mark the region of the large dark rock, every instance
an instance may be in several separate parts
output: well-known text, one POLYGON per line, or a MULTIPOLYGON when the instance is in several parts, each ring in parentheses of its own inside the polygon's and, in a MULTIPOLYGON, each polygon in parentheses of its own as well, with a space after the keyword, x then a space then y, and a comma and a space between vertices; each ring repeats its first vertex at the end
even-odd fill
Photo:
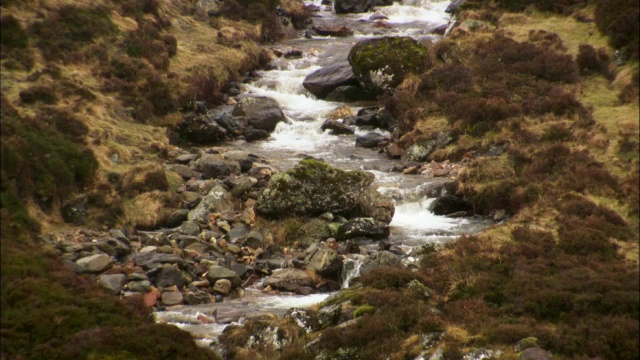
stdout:
POLYGON ((408 74, 424 72, 424 61, 428 48, 410 37, 384 37, 364 40, 356 44, 349 53, 348 60, 357 79, 365 89, 373 93, 390 93, 401 83, 408 74))
POLYGON ((249 125, 256 129, 264 130, 269 132, 273 131, 278 123, 286 120, 285 116, 276 100, 268 97, 245 97, 240 99, 234 108, 232 114, 236 117, 244 117, 249 125))
POLYGON ((340 86, 331 91, 326 97, 325 100, 329 101, 338 102, 346 102, 344 103, 370 100, 374 100, 376 97, 366 91, 358 85, 350 85, 340 86))
POLYGON ((382 142, 386 139, 384 135, 374 132, 369 132, 368 134, 361 136, 357 136, 355 145, 358 147, 371 148, 375 148, 378 144, 382 142))
POLYGON ((336 88, 349 85, 354 86, 359 86, 359 83, 352 70, 351 65, 347 62, 340 62, 322 68, 312 73, 305 78, 303 82, 303 87, 319 98, 323 99, 336 88))
POLYGON ((361 197, 375 178, 372 174, 362 171, 344 171, 332 167, 325 163, 315 160, 304 160, 287 172, 274 175, 267 186, 260 195, 256 204, 256 209, 263 214, 278 216, 298 214, 299 215, 316 215, 328 212, 343 212, 348 211, 355 207, 361 197))
POLYGON ((367 107, 358 111, 355 121, 356 126, 369 126, 376 127, 387 130, 389 126, 388 118, 379 108, 375 107, 367 107))
POLYGON ((334 135, 347 134, 354 134, 354 129, 335 120, 329 119, 327 119, 320 128, 324 131, 326 130, 330 130, 330 133, 334 135))
POLYGON ((186 281, 180 270, 175 267, 163 267, 156 273, 155 280, 156 285, 160 288, 175 285, 179 288, 183 287, 186 281))
POLYGON ((334 7, 335 12, 339 14, 346 13, 361 13, 369 11, 375 6, 388 6, 393 4, 393 0, 335 0, 334 7))
POLYGON ((436 199, 430 206, 429 210, 433 212, 436 215, 445 215, 452 214, 458 212, 471 211, 472 209, 471 205, 466 201, 453 195, 446 194, 436 199))
POLYGON ((228 131, 217 123, 214 116, 208 115, 200 115, 190 114, 183 117, 182 121, 177 126, 177 130, 179 137, 185 140, 200 144, 212 144, 227 140, 228 138, 228 131))
POLYGON ((350 29, 344 26, 321 26, 317 27, 315 26, 311 29, 321 36, 345 37, 350 36, 354 34, 353 30, 350 29))
POLYGON ((337 236, 337 240, 344 240, 361 237, 365 237, 373 239, 383 239, 388 237, 390 232, 387 223, 380 222, 372 218, 354 218, 340 225, 337 236))

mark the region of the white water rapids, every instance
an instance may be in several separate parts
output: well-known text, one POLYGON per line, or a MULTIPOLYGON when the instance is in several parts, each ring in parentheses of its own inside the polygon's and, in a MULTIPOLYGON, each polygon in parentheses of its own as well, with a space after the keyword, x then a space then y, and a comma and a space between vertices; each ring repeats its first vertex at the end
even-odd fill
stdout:
MULTIPOLYGON (((332 165, 345 170, 360 169, 371 171, 375 175, 378 191, 395 199, 396 212, 391 223, 390 244, 406 253, 405 265, 417 262, 417 254, 423 245, 449 241, 462 234, 475 232, 486 226, 486 222, 476 219, 449 218, 435 215, 427 209, 432 200, 425 197, 430 182, 441 181, 421 175, 405 175, 387 172, 395 163, 373 149, 355 148, 355 135, 334 136, 320 130, 329 112, 344 104, 319 100, 303 88, 302 83, 306 76, 325 65, 346 60, 349 49, 362 39, 380 36, 411 36, 420 40, 437 37, 430 34, 431 30, 449 22, 449 15, 444 12, 450 1, 406 0, 400 3, 376 9, 376 13, 386 15, 392 27, 388 29, 376 29, 368 18, 374 13, 335 15, 329 7, 321 6, 322 10, 313 19, 315 25, 345 25, 356 31, 354 36, 346 38, 315 37, 311 39, 302 38, 283 42, 273 47, 281 49, 300 49, 305 55, 300 59, 274 58, 275 70, 260 71, 260 79, 245 88, 249 94, 271 97, 278 101, 290 123, 280 123, 268 141, 253 143, 236 142, 227 145, 257 154, 270 160, 276 167, 285 170, 296 164, 304 154, 322 159, 332 165)), ((247 289, 247 295, 243 299, 226 300, 222 303, 179 307, 155 314, 158 322, 174 324, 192 333, 201 345, 207 345, 221 333, 226 325, 206 324, 198 319, 199 315, 211 316, 214 309, 228 310, 237 315, 234 321, 241 322, 243 317, 263 313, 283 314, 287 309, 294 307, 308 307, 325 299, 329 294, 277 296, 263 294, 259 290, 247 289)), ((343 287, 348 287, 352 279, 358 275, 362 259, 362 255, 351 255, 346 261, 347 268, 343 276, 343 287)), ((320 5, 320 0, 314 0, 314 5, 320 5)), ((361 107, 353 106, 355 113, 361 107)), ((367 132, 357 130, 356 135, 367 132)))

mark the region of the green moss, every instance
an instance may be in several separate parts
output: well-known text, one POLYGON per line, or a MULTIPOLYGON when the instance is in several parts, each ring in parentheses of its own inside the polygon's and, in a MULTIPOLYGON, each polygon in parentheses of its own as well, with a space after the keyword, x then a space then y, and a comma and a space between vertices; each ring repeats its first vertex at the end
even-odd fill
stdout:
POLYGON ((357 318, 362 316, 366 314, 373 314, 377 311, 377 307, 376 307, 372 305, 364 304, 366 305, 362 305, 355 310, 352 314, 353 318, 357 318))
POLYGON ((410 37, 386 37, 379 39, 373 39, 361 41, 352 48, 349 54, 348 59, 359 82, 371 91, 378 92, 389 90, 398 86, 403 81, 405 76, 410 73, 418 73, 424 70, 424 60, 429 49, 410 37))
POLYGON ((331 306, 344 303, 348 301, 355 305, 359 305, 362 304, 363 294, 359 291, 355 289, 344 289, 339 292, 335 294, 328 298, 319 305, 320 308, 328 306, 331 306))

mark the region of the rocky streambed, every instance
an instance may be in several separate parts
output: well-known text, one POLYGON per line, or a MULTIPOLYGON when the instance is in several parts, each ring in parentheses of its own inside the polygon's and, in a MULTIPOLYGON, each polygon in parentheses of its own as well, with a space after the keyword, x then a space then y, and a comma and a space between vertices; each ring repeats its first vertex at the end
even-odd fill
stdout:
MULTIPOLYGON (((176 136, 196 146, 172 149, 163 168, 148 168, 135 176, 141 183, 174 174, 183 180, 174 195, 182 207, 151 231, 82 231, 52 234, 45 239, 57 248, 76 272, 94 274, 100 285, 116 296, 141 296, 147 306, 154 307, 157 321, 174 324, 192 333, 202 346, 210 346, 224 356, 228 346, 218 340, 220 335, 235 338, 234 347, 283 349, 299 331, 306 333, 343 322, 340 307, 329 301, 313 313, 306 309, 349 285, 352 279, 375 268, 390 266, 415 267, 423 246, 441 243, 486 227, 493 221, 475 217, 469 204, 447 192, 465 164, 426 162, 429 153, 448 144, 448 134, 440 134, 404 150, 393 142, 394 119, 371 99, 397 85, 410 67, 396 67, 400 55, 421 56, 448 24, 447 2, 422 2, 379 4, 372 13, 336 15, 330 6, 312 3, 306 4, 315 11, 314 24, 299 38, 285 41, 270 48, 274 56, 271 69, 257 74, 248 84, 234 84, 228 94, 227 105, 213 109, 198 103, 176 129, 176 136), (380 64, 367 63, 372 48, 383 54, 380 64), (400 49, 398 53, 377 50, 400 49)), ((415 284, 417 291, 428 291, 415 284)))

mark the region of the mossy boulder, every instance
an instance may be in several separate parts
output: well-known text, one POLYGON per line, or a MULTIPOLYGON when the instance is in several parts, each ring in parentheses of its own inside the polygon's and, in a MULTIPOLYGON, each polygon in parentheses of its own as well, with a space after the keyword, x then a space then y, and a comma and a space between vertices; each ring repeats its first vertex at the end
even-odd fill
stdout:
POLYGON ((362 171, 345 171, 334 168, 327 164, 316 160, 303 160, 291 170, 274 175, 267 186, 260 195, 256 204, 256 208, 261 214, 274 216, 297 215, 318 215, 326 212, 339 213, 347 212, 356 206, 374 179, 372 174, 362 171))
POLYGON ((382 37, 384 38, 368 39, 357 43, 351 50, 348 57, 349 62, 357 79, 364 88, 370 92, 376 94, 392 92, 397 86, 401 84, 407 74, 414 73, 420 73, 425 71, 423 61, 428 51, 428 48, 410 37, 382 37))

